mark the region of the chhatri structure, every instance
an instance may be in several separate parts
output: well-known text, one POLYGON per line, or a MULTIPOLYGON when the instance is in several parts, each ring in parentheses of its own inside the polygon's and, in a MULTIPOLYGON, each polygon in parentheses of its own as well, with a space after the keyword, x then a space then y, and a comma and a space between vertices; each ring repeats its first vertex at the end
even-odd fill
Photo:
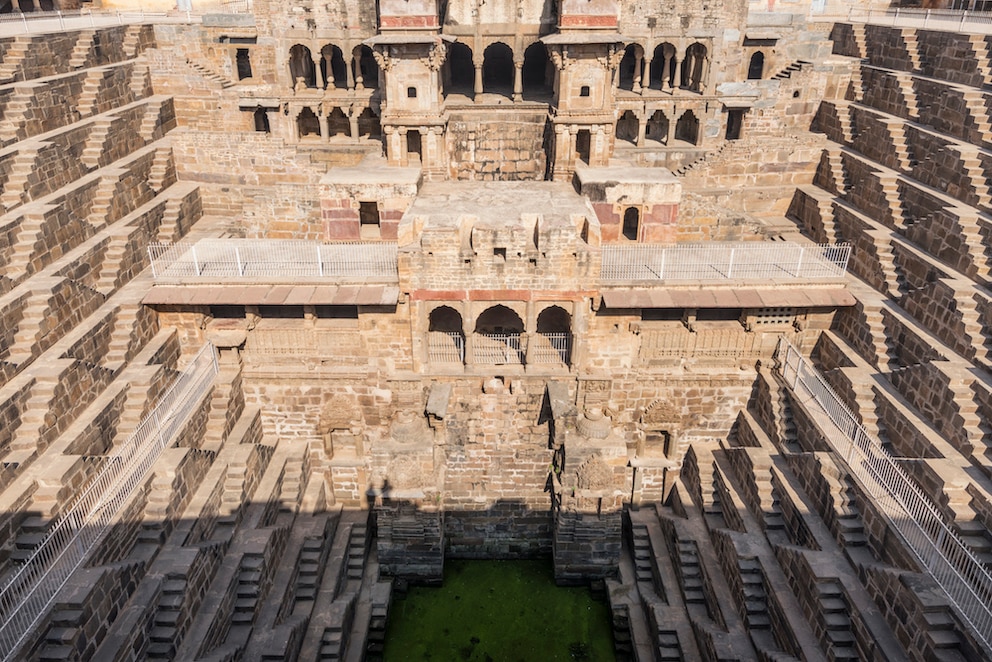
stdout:
POLYGON ((0 653, 2 659, 378 660, 396 580, 440 583, 446 558, 551 558, 558 583, 601 585, 610 603, 618 660, 975 660, 992 658, 992 38, 964 5, 922 12, 838 0, 674 0, 256 0, 220 5, 214 13, 153 17, 62 16, 58 32, 23 31, 46 20, 25 14, 0 37, 0 653))

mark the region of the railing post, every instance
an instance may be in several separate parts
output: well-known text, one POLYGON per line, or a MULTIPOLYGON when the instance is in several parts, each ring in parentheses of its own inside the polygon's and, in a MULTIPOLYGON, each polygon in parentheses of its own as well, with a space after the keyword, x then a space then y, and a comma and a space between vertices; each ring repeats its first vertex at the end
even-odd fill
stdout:
POLYGON ((321 248, 319 244, 317 244, 316 249, 318 268, 318 273, 320 277, 324 277, 323 268, 323 263, 321 253, 321 248))
POLYGON ((733 262, 735 252, 735 248, 731 248, 728 267, 727 273, 727 277, 732 278, 733 262))
POLYGON ((65 25, 63 17, 61 10, 57 11, 60 25, 60 29, 64 31, 65 29, 65 25))
POLYGON ((149 256, 150 264, 153 275, 153 279, 157 279, 157 274, 155 261, 154 257, 152 253, 152 247, 148 245, 147 250, 149 256))
POLYGON ((195 271, 197 276, 200 276, 201 274, 199 263, 197 257, 195 244, 191 249, 192 259, 193 257, 195 271))
POLYGON ((659 280, 664 280, 664 272, 666 263, 667 249, 662 249, 661 262, 659 277, 659 280))
POLYGON ((805 247, 801 247, 800 250, 796 270, 796 277, 799 278, 801 270, 805 247))
POLYGON ((239 248, 235 245, 235 255, 238 269, 238 273, 239 277, 244 277, 244 270, 240 258, 240 253, 239 248))

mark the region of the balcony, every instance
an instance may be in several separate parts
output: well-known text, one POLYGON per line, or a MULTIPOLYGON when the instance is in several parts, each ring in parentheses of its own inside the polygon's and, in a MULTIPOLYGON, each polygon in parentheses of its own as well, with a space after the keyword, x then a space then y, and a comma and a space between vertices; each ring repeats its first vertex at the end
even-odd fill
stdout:
POLYGON ((378 280, 397 282, 397 244, 388 242, 362 243, 337 243, 331 244, 307 241, 254 239, 203 239, 194 243, 152 244, 148 248, 153 274, 157 281, 177 281, 181 282, 235 280, 271 281, 309 279, 328 281, 378 280))
POLYGON ((648 281, 657 283, 751 281, 800 282, 814 280, 837 280, 844 279, 851 250, 850 245, 818 245, 787 242, 750 242, 724 243, 715 243, 666 246, 650 245, 621 245, 603 246, 601 280, 605 284, 648 281))

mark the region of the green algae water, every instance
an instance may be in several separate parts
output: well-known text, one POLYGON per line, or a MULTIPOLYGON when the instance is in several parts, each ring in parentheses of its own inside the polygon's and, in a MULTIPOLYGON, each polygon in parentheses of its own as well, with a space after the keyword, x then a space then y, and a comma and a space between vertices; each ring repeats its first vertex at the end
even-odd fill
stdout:
POLYGON ((402 662, 428 660, 435 662, 456 662, 460 660, 487 662, 611 661, 615 659, 609 609, 606 603, 595 600, 587 587, 558 587, 554 582, 550 561, 451 561, 445 561, 445 575, 442 587, 411 587, 405 597, 394 600, 390 608, 384 651, 384 662, 402 662))

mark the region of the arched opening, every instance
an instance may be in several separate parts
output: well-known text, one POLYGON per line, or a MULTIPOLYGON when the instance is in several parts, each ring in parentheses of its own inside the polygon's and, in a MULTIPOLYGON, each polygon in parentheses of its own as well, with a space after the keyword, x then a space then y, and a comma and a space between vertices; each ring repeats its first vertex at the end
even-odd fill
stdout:
POLYGON ((376 88, 378 85, 379 68, 372 51, 370 47, 363 45, 354 52, 354 71, 356 82, 356 87, 361 88, 376 88))
POLYGON ((485 93, 495 93, 512 96, 514 73, 513 54, 509 46, 500 42, 496 42, 487 47, 484 53, 483 72, 483 88, 485 93))
POLYGON ((639 83, 640 73, 638 69, 641 62, 641 57, 644 51, 639 45, 631 44, 625 48, 624 54, 619 66, 619 88, 633 91, 635 80, 639 83))
POLYGON ((476 321, 474 344, 474 355, 476 362, 483 364, 522 364, 520 335, 524 327, 521 318, 511 309, 502 305, 496 305, 483 312, 476 321))
POLYGON ((518 334, 523 332, 524 325, 518 314, 507 306, 497 305, 486 309, 476 320, 475 332, 483 334, 518 334))
POLYGON ((338 137, 350 138, 350 121, 341 108, 335 107, 328 116, 328 133, 331 138, 338 137))
POLYGON ((320 137, 320 126, 318 118, 310 108, 304 108, 299 115, 297 119, 298 130, 298 134, 301 139, 311 137, 320 137))
POLYGON ((537 98, 549 96, 552 89, 552 73, 546 48, 543 43, 533 43, 525 51, 522 72, 521 72, 524 98, 537 98))
POLYGON ((681 87, 697 92, 701 91, 704 66, 707 58, 707 48, 702 44, 697 42, 687 47, 682 65, 681 76, 681 87))
POLYGON ((755 80, 762 79, 764 70, 764 54, 760 51, 756 51, 750 58, 747 76, 748 80, 755 80))
POLYGON ((252 77, 252 70, 249 49, 246 48, 242 49, 238 48, 236 52, 236 67, 238 80, 248 79, 252 77))
POLYGON ((408 161, 412 164, 419 163, 422 157, 422 144, 420 131, 416 130, 408 130, 406 134, 406 144, 408 161))
POLYGON ((698 136, 699 122, 692 110, 688 110, 679 117, 675 129, 675 139, 685 141, 693 144, 697 144, 698 136))
POLYGON ((626 239, 632 241, 637 241, 639 237, 640 213, 638 208, 634 207, 629 207, 624 212, 622 228, 622 236, 626 239))
POLYGON ((312 58, 310 49, 300 44, 297 44, 291 47, 289 62, 290 74, 294 89, 307 88, 316 88, 316 72, 312 58))
POLYGON ((580 129, 577 134, 576 139, 576 160, 585 162, 588 166, 590 160, 591 142, 591 132, 587 129, 580 129))
POLYGON ((655 48, 651 62, 649 80, 649 87, 653 89, 673 88, 676 71, 676 50, 673 44, 665 42, 659 45, 655 48))
POLYGON ((572 343, 571 324, 571 317, 561 306, 551 306, 541 311, 537 318, 537 335, 532 340, 528 358, 529 363, 556 364, 569 364, 572 343))
POLYGON ((271 131, 267 113, 265 109, 259 108, 253 112, 254 126, 256 132, 270 133, 271 131))
POLYGON ((464 352, 465 344, 462 317, 456 310, 448 306, 441 306, 431 311, 429 318, 428 341, 428 350, 431 363, 464 363, 464 352))
POLYGON ((323 47, 321 51, 321 59, 320 63, 322 76, 325 83, 325 88, 348 89, 346 64, 344 60, 342 51, 337 45, 329 44, 323 47))
POLYGON ((626 110, 618 120, 616 126, 616 139, 628 142, 632 144, 636 144, 638 134, 639 124, 638 119, 631 110, 626 110))
POLYGON ((668 144, 669 124, 669 120, 663 111, 656 110, 646 124, 645 133, 645 138, 665 144, 668 144))
POLYGON ((456 93, 471 97, 474 91, 475 69, 472 50, 465 43, 455 42, 450 47, 444 66, 446 70, 446 94, 456 93))
POLYGON ((379 119, 371 109, 367 107, 361 113, 358 118, 358 130, 360 138, 381 139, 381 125, 379 119))

